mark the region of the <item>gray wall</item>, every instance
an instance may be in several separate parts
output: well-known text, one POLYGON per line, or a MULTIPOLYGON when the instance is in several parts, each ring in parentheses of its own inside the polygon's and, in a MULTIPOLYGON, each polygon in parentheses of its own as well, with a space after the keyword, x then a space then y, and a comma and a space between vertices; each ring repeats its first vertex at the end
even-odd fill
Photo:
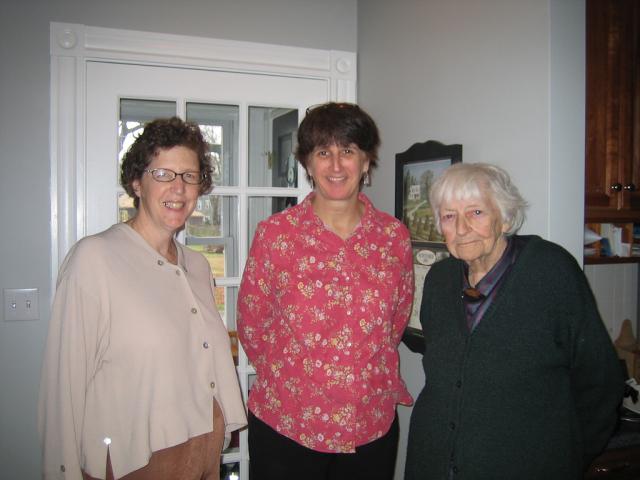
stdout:
MULTIPOLYGON (((394 209, 394 155, 405 150, 414 143, 432 139, 447 143, 463 143, 463 161, 496 163, 507 169, 531 206, 523 232, 536 233, 563 245, 580 260, 582 255, 584 148, 584 0, 398 0, 369 0, 360 2, 358 12, 359 101, 378 122, 382 134, 381 163, 368 192, 378 207, 392 213, 394 209)), ((425 383, 419 356, 403 347, 401 369, 411 392, 416 394, 425 383)), ((401 444, 396 478, 401 478, 410 408, 401 407, 399 411, 401 431, 401 444)))
POLYGON ((36 403, 42 352, 49 316, 50 280, 49 103, 49 21, 56 21, 108 27, 281 44, 313 48, 357 51, 357 0, 185 0, 181 2, 150 0, 3 0, 0 18, 0 159, 3 177, 0 192, 0 220, 3 226, 0 253, 0 288, 36 287, 40 289, 41 317, 39 321, 14 323, 0 322, 0 468, 0 479, 39 479, 40 463, 36 424, 36 403))

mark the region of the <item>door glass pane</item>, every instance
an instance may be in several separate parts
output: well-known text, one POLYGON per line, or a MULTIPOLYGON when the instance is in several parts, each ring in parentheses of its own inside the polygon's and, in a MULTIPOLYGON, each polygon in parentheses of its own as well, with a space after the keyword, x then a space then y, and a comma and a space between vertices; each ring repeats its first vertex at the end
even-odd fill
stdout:
POLYGON ((234 277, 238 275, 238 201, 236 196, 204 195, 199 198, 194 212, 187 221, 185 232, 185 243, 191 248, 204 254, 211 266, 214 277, 234 277))
POLYGON ((250 246, 257 226, 259 222, 267 218, 273 214, 281 211, 289 207, 297 204, 297 197, 249 197, 249 202, 248 223, 249 221, 248 232, 249 237, 248 240, 250 246))
POLYGON ((249 159, 249 186, 262 187, 297 187, 297 168, 294 156, 297 129, 298 125, 298 111, 290 108, 256 107, 249 107, 249 143, 248 147, 249 159))
POLYGON ((118 222, 125 222, 131 219, 135 216, 137 211, 134 206, 134 200, 127 193, 121 192, 123 193, 118 193, 118 222))
POLYGON ((119 139, 118 154, 119 166, 122 158, 137 136, 142 131, 144 124, 154 119, 171 117, 176 115, 176 103, 171 101, 164 101, 124 98, 120 100, 120 116, 118 124, 119 139))
POLYGON ((228 330, 232 331, 236 331, 236 305, 238 286, 219 286, 214 288, 214 295, 217 308, 223 321, 227 327, 228 330))
POLYGON ((234 362, 237 367, 238 361, 239 348, 236 324, 236 309, 238 286, 218 286, 214 288, 214 297, 216 306, 225 325, 229 333, 231 346, 231 350, 234 362))
POLYGON ((186 120, 198 123, 208 145, 212 161, 212 171, 213 184, 217 186, 238 186, 238 153, 237 145, 239 145, 239 107, 232 105, 222 105, 199 103, 186 103, 186 120))

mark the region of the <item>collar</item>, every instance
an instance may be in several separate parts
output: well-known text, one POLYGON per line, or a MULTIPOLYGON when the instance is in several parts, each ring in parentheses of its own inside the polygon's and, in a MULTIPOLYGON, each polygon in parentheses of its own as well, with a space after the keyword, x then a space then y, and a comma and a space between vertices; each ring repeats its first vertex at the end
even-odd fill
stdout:
MULTIPOLYGON (((310 192, 304 199, 300 205, 300 220, 305 224, 311 225, 315 227, 321 227, 326 230, 324 223, 315 213, 313 209, 312 201, 316 194, 315 192, 310 192)), ((358 229, 363 228, 368 232, 377 222, 376 211, 372 203, 364 193, 359 192, 358 196, 358 200, 364 204, 365 208, 359 224, 354 231, 354 234, 358 229)))
POLYGON ((468 278, 468 265, 463 262, 464 275, 463 276, 463 292, 469 292, 463 295, 467 301, 478 301, 488 297, 499 283, 506 272, 515 261, 517 254, 517 250, 512 237, 506 237, 507 245, 501 257, 498 261, 491 269, 477 284, 475 288, 471 287, 468 278))
MULTIPOLYGON (((160 265, 164 264, 173 265, 163 256, 159 253, 134 229, 129 225, 123 222, 122 223, 116 224, 115 227, 119 227, 125 234, 129 235, 131 239, 140 245, 149 255, 154 261, 160 265)), ((186 248, 174 238, 172 240, 176 248, 177 256, 177 265, 187 273, 186 258, 183 248, 186 248)))

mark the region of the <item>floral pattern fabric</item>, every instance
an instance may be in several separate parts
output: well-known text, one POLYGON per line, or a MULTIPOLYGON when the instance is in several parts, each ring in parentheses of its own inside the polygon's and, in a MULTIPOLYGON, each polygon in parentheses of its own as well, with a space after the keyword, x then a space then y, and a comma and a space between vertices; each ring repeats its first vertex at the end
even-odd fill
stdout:
POLYGON ((238 306, 239 337, 246 354, 256 369, 257 377, 250 392, 248 406, 256 416, 283 435, 315 451, 353 453, 356 447, 375 440, 387 432, 394 418, 396 403, 411 405, 412 399, 399 374, 399 356, 397 348, 409 318, 413 297, 413 276, 412 253, 408 230, 397 219, 375 209, 363 193, 358 196, 366 207, 360 224, 349 238, 344 240, 329 230, 312 211, 312 192, 301 204, 274 215, 258 225, 240 287, 238 306))

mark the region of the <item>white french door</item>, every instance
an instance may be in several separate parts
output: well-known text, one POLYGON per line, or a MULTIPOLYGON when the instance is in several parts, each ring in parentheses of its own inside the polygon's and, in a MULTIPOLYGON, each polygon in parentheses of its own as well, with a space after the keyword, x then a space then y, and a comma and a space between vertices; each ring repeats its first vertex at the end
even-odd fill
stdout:
MULTIPOLYGON (((229 330, 234 332, 237 294, 242 269, 256 224, 273 213, 298 202, 309 190, 304 173, 293 161, 292 153, 295 146, 295 131, 307 107, 328 100, 327 81, 316 79, 101 62, 86 62, 86 234, 94 234, 135 214, 132 201, 119 185, 119 166, 123 154, 146 122, 154 118, 176 115, 199 124, 206 138, 213 161, 214 190, 200 198, 196 210, 181 234, 181 240, 207 257, 216 277, 216 303, 229 330)), ((224 467, 248 479, 246 447, 246 434, 237 437, 237 446, 227 451, 223 457, 224 467)), ((253 372, 240 347, 237 359, 239 378, 246 397, 253 372)))
MULTIPOLYGON (((213 160, 215 188, 210 195, 202 196, 180 239, 190 247, 203 253, 210 263, 216 277, 216 304, 230 332, 235 330, 235 307, 240 277, 255 226, 265 217, 299 201, 309 190, 305 176, 293 159, 296 129, 308 106, 330 100, 354 102, 356 98, 356 55, 352 52, 313 49, 125 30, 52 22, 50 28, 51 80, 51 146, 52 288, 60 264, 71 246, 81 237, 100 231, 135 214, 132 203, 118 184, 120 157, 147 120, 174 115, 196 122, 203 131, 213 160)), ((236 437, 223 456, 222 479, 249 480, 246 430, 236 437)), ((246 399, 253 371, 239 347, 237 365, 242 392, 246 399)))
MULTIPOLYGON (((273 145, 271 128, 278 112, 296 111, 300 121, 307 107, 328 100, 329 89, 325 80, 276 76, 96 62, 88 62, 86 76, 87 85, 86 146, 87 190, 86 233, 90 234, 103 230, 119 219, 117 205, 119 157, 122 149, 119 128, 123 122, 134 120, 137 112, 141 122, 172 114, 204 124, 229 127, 221 129, 226 133, 229 128, 236 129, 227 139, 230 153, 223 163, 224 171, 220 173, 214 194, 247 194, 252 190, 258 194, 282 194, 298 196, 309 189, 302 180, 298 186, 284 184, 287 192, 263 189, 282 188, 282 184, 274 185, 278 172, 287 177, 287 171, 274 155, 279 145, 273 145)), ((297 179, 304 179, 304 172, 297 172, 297 179)))

